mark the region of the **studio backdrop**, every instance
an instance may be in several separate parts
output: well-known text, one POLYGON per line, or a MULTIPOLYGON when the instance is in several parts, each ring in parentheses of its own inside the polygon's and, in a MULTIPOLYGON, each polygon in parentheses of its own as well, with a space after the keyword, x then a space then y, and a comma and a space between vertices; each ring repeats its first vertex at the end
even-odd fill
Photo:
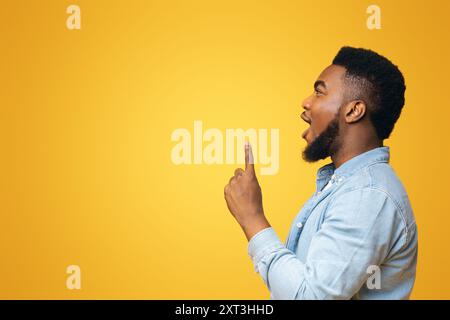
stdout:
POLYGON ((450 204, 449 191, 450 47, 448 39, 450 2, 446 0, 257 1, 47 0, 8 0, 0 3, 0 149, 0 299, 69 299, 269 299, 269 292, 251 264, 246 238, 226 207, 223 190, 234 170, 244 165, 243 136, 253 144, 255 168, 262 189, 265 214, 282 240, 286 240, 290 224, 307 199, 314 193, 316 169, 330 161, 309 164, 301 160, 305 142, 300 136, 308 125, 300 119, 303 99, 313 93, 313 83, 343 45, 368 48, 388 57, 402 70, 406 83, 406 104, 387 144, 391 149, 391 163, 408 192, 417 222, 419 237, 417 276, 412 299, 450 298, 450 204))

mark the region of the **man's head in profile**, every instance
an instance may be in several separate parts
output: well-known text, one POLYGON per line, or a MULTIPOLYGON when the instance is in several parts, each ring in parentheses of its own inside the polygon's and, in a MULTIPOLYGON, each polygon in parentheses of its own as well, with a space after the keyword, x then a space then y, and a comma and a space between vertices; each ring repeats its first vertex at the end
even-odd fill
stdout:
POLYGON ((351 153, 353 148, 368 150, 382 145, 383 140, 389 137, 404 105, 404 99, 405 85, 403 76, 397 67, 384 57, 370 50, 350 47, 342 47, 329 67, 324 69, 314 84, 314 93, 303 101, 302 105, 305 111, 301 115, 302 119, 311 125, 302 135, 308 144, 303 153, 303 158, 310 163, 328 157, 346 159, 346 154, 351 153))

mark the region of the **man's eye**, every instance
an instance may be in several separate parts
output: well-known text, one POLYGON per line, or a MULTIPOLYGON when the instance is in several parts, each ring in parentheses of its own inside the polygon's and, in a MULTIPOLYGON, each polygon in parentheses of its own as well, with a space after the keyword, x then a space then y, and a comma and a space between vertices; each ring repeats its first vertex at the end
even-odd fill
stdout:
POLYGON ((322 93, 320 91, 316 90, 314 90, 314 94, 317 95, 321 95, 322 93))

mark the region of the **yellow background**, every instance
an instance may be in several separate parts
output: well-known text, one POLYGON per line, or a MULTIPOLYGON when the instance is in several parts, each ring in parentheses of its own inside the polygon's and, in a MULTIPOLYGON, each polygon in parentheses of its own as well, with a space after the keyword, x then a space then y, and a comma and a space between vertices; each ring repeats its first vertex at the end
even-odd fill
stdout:
POLYGON ((385 143, 391 147, 391 163, 409 192, 420 233, 417 278, 412 298, 450 298, 450 272, 449 131, 450 104, 449 87, 449 1, 210 1, 80 1, 10 1, 0 2, 1 53, 0 114, 1 165, 0 179, 0 298, 40 298, 267 299, 269 294, 247 255, 247 242, 239 226, 228 212, 223 197, 223 189, 234 169, 235 165, 173 165, 170 158, 172 131, 178 128, 193 130, 193 120, 202 120, 205 128, 280 128, 280 170, 276 176, 260 176, 266 214, 283 242, 293 218, 314 189, 316 169, 325 163, 305 164, 300 157, 305 142, 299 137, 307 125, 299 118, 301 100, 312 92, 312 82, 343 45, 371 48, 385 55, 399 65, 407 80, 406 106, 391 138, 385 143), (80 265, 82 274, 82 290, 66 290, 66 267, 72 264, 80 265), (371 31, 366 28, 366 8, 373 2, 381 7, 382 29, 371 31), (81 30, 68 31, 66 9, 72 3, 81 7, 81 30))

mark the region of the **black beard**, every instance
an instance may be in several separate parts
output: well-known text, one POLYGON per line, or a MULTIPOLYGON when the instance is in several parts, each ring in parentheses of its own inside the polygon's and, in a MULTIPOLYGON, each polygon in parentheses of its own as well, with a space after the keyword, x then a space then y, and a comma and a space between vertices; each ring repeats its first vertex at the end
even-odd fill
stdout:
POLYGON ((303 152, 303 159, 308 162, 315 162, 319 160, 325 159, 330 156, 334 155, 339 149, 340 145, 338 141, 339 127, 339 120, 337 116, 329 124, 327 127, 313 142, 306 146, 305 150, 303 152))

